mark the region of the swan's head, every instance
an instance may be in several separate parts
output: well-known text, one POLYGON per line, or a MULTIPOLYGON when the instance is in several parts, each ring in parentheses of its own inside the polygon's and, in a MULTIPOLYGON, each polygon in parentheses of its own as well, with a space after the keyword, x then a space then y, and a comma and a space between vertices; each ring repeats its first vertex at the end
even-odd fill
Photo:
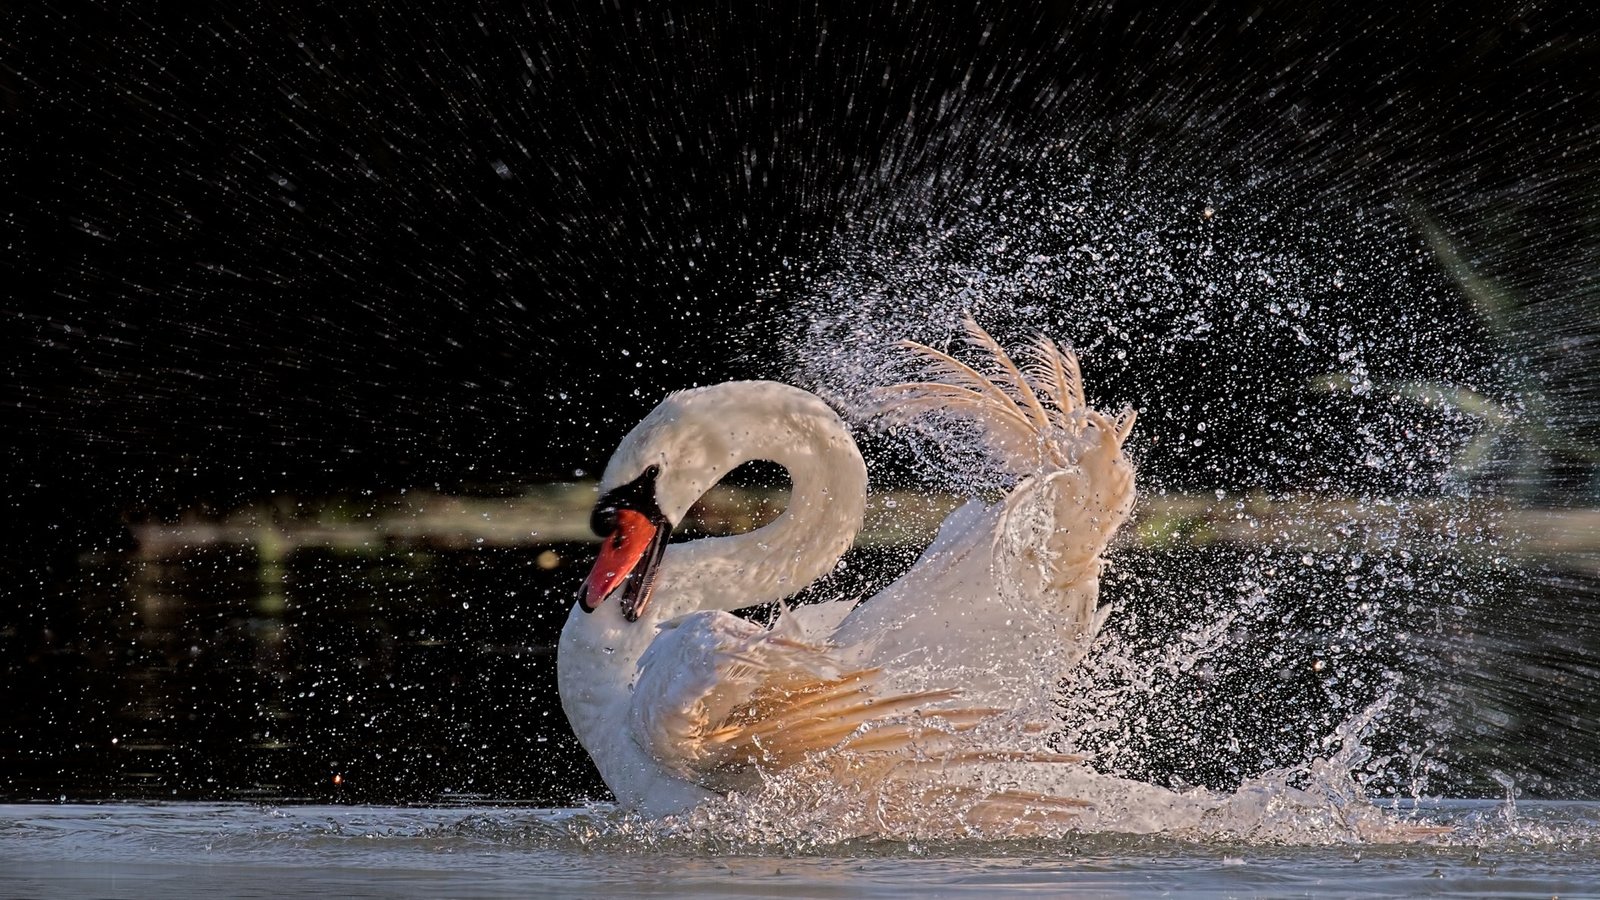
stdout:
POLYGON ((622 611, 628 621, 635 621, 649 603, 656 571, 675 522, 663 515, 654 495, 661 469, 651 463, 635 479, 603 491, 591 515, 591 530, 602 539, 599 557, 579 590, 579 602, 584 612, 593 612, 603 600, 620 587, 622 611))
POLYGON ((769 433, 774 419, 798 405, 813 406, 832 415, 818 398, 797 388, 770 382, 733 382, 679 392, 667 397, 626 436, 609 462, 600 484, 601 496, 592 513, 591 528, 603 540, 599 558, 579 592, 581 608, 591 612, 620 587, 623 616, 636 621, 649 601, 655 573, 671 533, 698 499, 735 467, 752 458, 749 451, 755 439, 769 433))

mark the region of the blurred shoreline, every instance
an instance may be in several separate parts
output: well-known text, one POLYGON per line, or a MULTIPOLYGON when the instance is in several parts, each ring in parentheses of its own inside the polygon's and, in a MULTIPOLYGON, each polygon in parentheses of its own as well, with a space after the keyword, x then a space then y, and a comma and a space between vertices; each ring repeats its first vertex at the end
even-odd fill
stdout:
MULTIPOLYGON (((1600 508, 1531 507, 1504 500, 1421 497, 1367 498, 1308 495, 1216 494, 1163 493, 1139 498, 1133 523, 1121 539, 1142 546, 1278 543, 1315 551, 1349 547, 1352 540, 1385 546, 1413 544, 1437 551, 1441 544, 1475 556, 1491 553, 1521 562, 1559 559, 1564 569, 1600 574, 1600 508)), ((277 559, 300 548, 315 547, 356 553, 409 545, 456 549, 478 546, 526 546, 597 542, 588 520, 598 489, 593 481, 541 484, 507 496, 468 496, 416 490, 354 503, 348 499, 313 501, 284 497, 217 516, 188 512, 176 520, 131 523, 135 560, 160 560, 208 546, 254 546, 262 559, 277 559)), ((858 547, 904 547, 930 542, 945 516, 965 500, 955 494, 887 491, 870 494, 858 547)), ((787 489, 718 485, 693 508, 677 532, 687 536, 732 534, 760 527, 782 513, 787 489)))

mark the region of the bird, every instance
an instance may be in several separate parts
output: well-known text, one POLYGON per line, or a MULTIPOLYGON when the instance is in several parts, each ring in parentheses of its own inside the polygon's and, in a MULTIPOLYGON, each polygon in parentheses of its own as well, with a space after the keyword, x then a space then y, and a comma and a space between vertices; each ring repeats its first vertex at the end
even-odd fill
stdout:
POLYGON ((916 820, 935 808, 972 828, 1025 829, 1081 822, 1099 800, 1118 803, 1143 785, 1090 792, 1084 758, 1052 749, 1054 697, 1061 679, 1081 660, 1110 611, 1098 596, 1105 550, 1134 507, 1136 472, 1124 449, 1136 416, 1130 407, 1110 416, 1088 406, 1077 356, 1042 334, 1023 349, 1020 365, 969 315, 962 322, 970 362, 914 340, 902 342, 922 378, 873 390, 863 415, 890 428, 954 422, 1012 482, 999 500, 971 499, 946 517, 933 541, 904 575, 865 602, 784 606, 770 627, 733 615, 733 610, 787 599, 833 569, 862 528, 868 488, 867 468, 843 417, 812 392, 770 380, 729 382, 672 393, 627 434, 605 468, 590 523, 602 546, 562 630, 557 657, 559 694, 575 734, 622 807, 653 817, 677 815, 787 773, 859 798, 879 825, 916 820), (668 543, 695 501, 737 466, 756 459, 786 468, 793 488, 778 519, 749 533, 668 543))

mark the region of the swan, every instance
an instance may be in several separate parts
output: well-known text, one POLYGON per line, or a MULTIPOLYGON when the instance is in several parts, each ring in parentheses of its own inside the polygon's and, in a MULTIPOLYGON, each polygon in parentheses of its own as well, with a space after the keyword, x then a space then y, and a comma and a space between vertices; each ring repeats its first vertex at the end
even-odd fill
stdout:
POLYGON ((907 797, 953 801, 966 822, 1063 821, 1079 815, 1089 803, 1065 794, 1061 773, 1082 760, 1047 747, 1055 689, 1106 620, 1098 598, 1104 549, 1133 509, 1135 474, 1123 448, 1135 418, 1131 408, 1110 417, 1087 406, 1076 356, 1041 334, 1020 366, 969 316, 966 342, 984 358, 976 367, 921 343, 902 342, 927 369, 928 379, 875 390, 870 415, 901 424, 942 416, 974 426, 987 453, 1017 481, 999 502, 969 501, 946 517, 933 541, 907 573, 863 604, 831 603, 783 609, 772 629, 730 615, 731 610, 787 598, 832 569, 863 526, 868 472, 848 428, 833 408, 808 391, 769 381, 730 382, 671 394, 626 436, 605 468, 591 522, 602 547, 563 629, 558 650, 558 688, 573 730, 622 806, 652 816, 682 813, 731 791, 751 789, 764 774, 792 769, 872 795, 879 818, 916 808, 907 797), (749 533, 669 544, 667 539, 697 499, 734 468, 755 459, 786 468, 793 486, 787 509, 774 522, 749 533))
POLYGON ((559 695, 574 732, 621 805, 652 815, 682 811, 716 795, 698 783, 672 774, 653 753, 653 741, 633 727, 648 711, 635 715, 637 666, 664 623, 696 611, 726 611, 786 598, 831 569, 862 527, 867 481, 866 467, 840 416, 813 394, 776 382, 744 381, 693 389, 669 395, 626 436, 604 471, 591 525, 604 542, 563 629, 557 655, 559 695), (770 524, 748 533, 690 541, 667 548, 667 538, 697 499, 736 467, 751 460, 770 460, 787 469, 793 486, 786 510, 770 524))

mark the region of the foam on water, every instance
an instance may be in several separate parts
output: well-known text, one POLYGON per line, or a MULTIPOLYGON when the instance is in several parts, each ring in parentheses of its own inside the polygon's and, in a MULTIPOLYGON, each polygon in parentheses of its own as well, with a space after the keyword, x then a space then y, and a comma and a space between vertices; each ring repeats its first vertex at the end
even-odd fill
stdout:
MULTIPOLYGON (((1185 844, 1231 848, 1351 845, 1348 840, 1292 840, 1282 831, 1265 841, 1227 832, 1182 831, 1155 836, 1096 832, 1000 839, 974 835, 921 835, 913 839, 851 836, 789 827, 750 828, 749 815, 691 817, 648 820, 606 804, 574 809, 418 809, 374 807, 277 807, 236 804, 108 805, 44 805, 0 807, 0 848, 9 859, 26 851, 45 858, 80 852, 160 860, 175 852, 223 854, 272 850, 281 857, 310 862, 303 854, 365 842, 388 849, 460 849, 476 846, 621 854, 688 852, 706 856, 754 854, 804 855, 920 856, 976 847, 1022 851, 1052 847, 1061 852, 1085 846, 1136 847, 1185 844)), ((1440 801, 1397 808, 1394 815, 1439 831, 1420 842, 1414 833, 1360 842, 1366 849, 1381 852, 1384 846, 1470 847, 1485 851, 1550 850, 1579 853, 1600 850, 1600 806, 1594 803, 1534 803, 1515 806, 1502 801, 1440 801)), ((1280 804, 1281 797, 1260 803, 1262 808, 1280 804)), ((1305 829, 1300 838, 1318 837, 1305 829)))

